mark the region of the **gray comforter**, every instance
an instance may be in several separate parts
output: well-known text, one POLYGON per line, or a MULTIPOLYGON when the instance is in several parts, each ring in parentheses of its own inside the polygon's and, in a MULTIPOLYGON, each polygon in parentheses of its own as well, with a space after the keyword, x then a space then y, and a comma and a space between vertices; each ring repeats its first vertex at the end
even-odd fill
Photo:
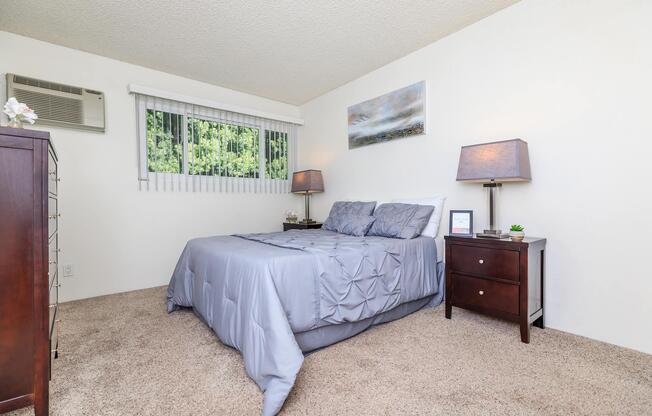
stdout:
POLYGON ((214 331, 222 342, 239 350, 243 355, 246 372, 259 386, 264 393, 263 415, 274 415, 279 411, 291 389, 303 361, 303 354, 293 335, 328 325, 359 321, 392 309, 401 304, 438 293, 435 240, 424 237, 409 240, 391 239, 380 237, 355 237, 324 230, 296 230, 286 232, 215 237, 195 239, 188 242, 176 267, 168 288, 168 312, 180 307, 191 307, 214 331))

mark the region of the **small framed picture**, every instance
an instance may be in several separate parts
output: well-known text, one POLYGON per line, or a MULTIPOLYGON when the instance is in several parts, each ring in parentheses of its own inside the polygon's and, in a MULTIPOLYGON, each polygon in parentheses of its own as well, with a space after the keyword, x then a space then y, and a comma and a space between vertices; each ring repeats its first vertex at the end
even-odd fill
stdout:
POLYGON ((466 236, 473 237, 473 210, 450 210, 449 230, 449 234, 455 236, 466 236))

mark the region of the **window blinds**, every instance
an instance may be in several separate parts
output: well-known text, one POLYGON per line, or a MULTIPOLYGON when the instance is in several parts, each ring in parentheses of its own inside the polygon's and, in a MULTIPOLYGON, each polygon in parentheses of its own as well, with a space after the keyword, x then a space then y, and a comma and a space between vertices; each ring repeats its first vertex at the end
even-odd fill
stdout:
POLYGON ((138 134, 139 189, 143 191, 243 192, 284 193, 290 192, 290 182, 296 163, 297 124, 264 118, 136 93, 136 114, 138 134))

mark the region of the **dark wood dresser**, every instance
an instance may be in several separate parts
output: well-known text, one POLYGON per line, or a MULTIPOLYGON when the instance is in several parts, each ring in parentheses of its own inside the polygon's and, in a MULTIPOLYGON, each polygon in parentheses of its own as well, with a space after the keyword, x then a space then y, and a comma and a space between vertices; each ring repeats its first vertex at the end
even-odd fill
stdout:
POLYGON ((48 414, 48 385, 50 376, 51 360, 57 355, 58 253, 58 212, 57 199, 58 189, 57 157, 48 132, 0 127, 0 413, 34 404, 35 414, 39 416, 48 414))
POLYGON ((530 323, 544 329, 543 289, 544 273, 544 252, 546 240, 542 238, 526 238, 521 242, 515 242, 508 239, 497 240, 484 238, 446 236, 446 301, 445 310, 446 318, 451 318, 452 306, 473 310, 519 323, 522 343, 530 343, 530 323))

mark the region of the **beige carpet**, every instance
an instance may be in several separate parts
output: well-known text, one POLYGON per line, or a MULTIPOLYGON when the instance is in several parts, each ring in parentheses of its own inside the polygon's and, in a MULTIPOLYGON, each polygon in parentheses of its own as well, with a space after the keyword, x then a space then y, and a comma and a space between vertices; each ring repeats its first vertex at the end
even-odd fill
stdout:
MULTIPOLYGON (((521 344, 517 325, 454 309, 452 321, 444 318, 443 307, 421 311, 400 320, 378 327, 307 357, 296 384, 282 411, 286 415, 568 415, 648 415, 652 414, 652 356, 552 330, 534 328, 530 345, 521 344)), ((167 315, 165 309, 165 287, 145 290, 68 303, 61 306, 60 358, 55 361, 51 386, 51 415, 254 415, 260 413, 262 396, 257 387, 246 375, 239 352, 222 345, 210 330, 190 312, 182 311, 167 315)), ((15 412, 11 416, 32 414, 24 410, 15 412)))

